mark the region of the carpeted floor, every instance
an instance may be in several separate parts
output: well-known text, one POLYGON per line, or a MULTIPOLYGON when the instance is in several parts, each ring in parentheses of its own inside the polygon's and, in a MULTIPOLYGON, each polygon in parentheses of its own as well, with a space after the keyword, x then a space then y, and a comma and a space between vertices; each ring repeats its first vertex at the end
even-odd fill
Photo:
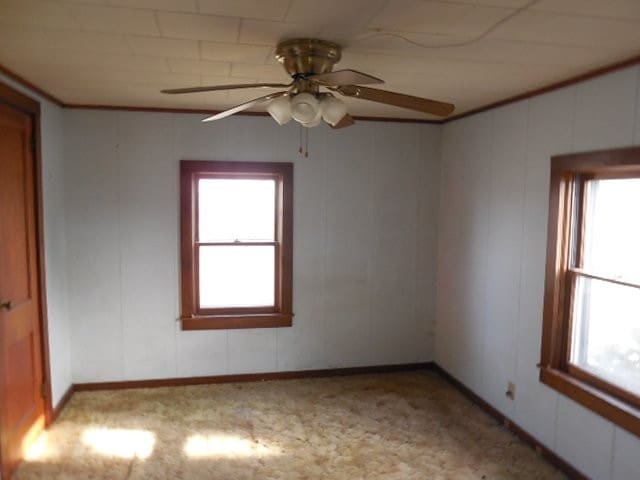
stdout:
POLYGON ((16 479, 76 480, 173 479, 240 480, 365 479, 432 480, 561 479, 565 477, 470 402, 440 377, 430 372, 418 372, 299 380, 77 393, 51 429, 40 438, 17 473, 16 479))

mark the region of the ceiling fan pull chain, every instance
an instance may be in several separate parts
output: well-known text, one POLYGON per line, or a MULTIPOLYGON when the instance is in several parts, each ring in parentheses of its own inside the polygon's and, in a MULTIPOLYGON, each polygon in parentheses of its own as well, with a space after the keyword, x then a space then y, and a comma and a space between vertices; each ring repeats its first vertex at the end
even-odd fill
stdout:
POLYGON ((305 158, 308 158, 309 154, 308 148, 309 138, 309 130, 307 127, 305 130, 305 158))
POLYGON ((298 152, 300 156, 301 155, 303 154, 303 149, 302 145, 303 141, 303 128, 301 124, 299 127, 299 148, 298 152))

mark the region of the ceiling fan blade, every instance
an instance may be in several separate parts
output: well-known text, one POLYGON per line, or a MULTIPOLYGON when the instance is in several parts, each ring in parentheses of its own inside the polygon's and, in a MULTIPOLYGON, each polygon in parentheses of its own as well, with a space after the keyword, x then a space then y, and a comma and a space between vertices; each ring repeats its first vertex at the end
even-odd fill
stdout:
POLYGON ((214 115, 206 118, 201 121, 204 122, 208 122, 225 118, 239 112, 250 108, 256 105, 267 102, 276 98, 289 94, 289 91, 281 91, 251 100, 214 115))
POLYGON ((309 76, 307 79, 314 81, 323 85, 332 86, 354 85, 365 84, 379 84, 384 83, 384 81, 376 77, 364 73, 349 69, 342 70, 309 76))
POLYGON ((454 110, 455 106, 452 104, 388 91, 352 85, 347 86, 339 86, 334 89, 346 96, 387 104, 438 116, 445 117, 451 114, 454 110))
POLYGON ((355 124, 355 120, 348 114, 347 114, 335 125, 331 127, 335 129, 345 128, 355 124))
POLYGON ((193 87, 161 90, 161 93, 170 94, 178 94, 191 93, 215 91, 240 89, 249 88, 273 88, 288 87, 292 84, 270 83, 257 83, 253 84, 236 84, 212 86, 193 87))

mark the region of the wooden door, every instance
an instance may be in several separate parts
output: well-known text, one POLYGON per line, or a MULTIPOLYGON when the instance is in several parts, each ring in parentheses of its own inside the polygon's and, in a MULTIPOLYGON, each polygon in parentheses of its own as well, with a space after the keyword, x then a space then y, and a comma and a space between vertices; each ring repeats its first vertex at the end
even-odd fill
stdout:
POLYGON ((36 221, 35 158, 32 139, 33 131, 33 117, 0 103, 0 455, 3 479, 7 480, 23 457, 30 442, 43 429, 45 419, 41 319, 36 221))

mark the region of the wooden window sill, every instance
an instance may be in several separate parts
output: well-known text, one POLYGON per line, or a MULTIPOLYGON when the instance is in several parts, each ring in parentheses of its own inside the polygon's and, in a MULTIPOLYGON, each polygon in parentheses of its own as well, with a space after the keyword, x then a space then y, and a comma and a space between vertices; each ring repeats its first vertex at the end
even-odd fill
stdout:
POLYGON ((292 326, 293 314, 272 313, 266 314, 249 314, 227 315, 199 315, 180 318, 182 330, 200 330, 223 329, 265 328, 288 327, 292 326))
POLYGON ((542 367, 540 373, 541 382, 556 390, 580 404, 634 434, 640 437, 640 410, 625 402, 594 387, 589 384, 574 377, 563 371, 549 367, 542 367))

